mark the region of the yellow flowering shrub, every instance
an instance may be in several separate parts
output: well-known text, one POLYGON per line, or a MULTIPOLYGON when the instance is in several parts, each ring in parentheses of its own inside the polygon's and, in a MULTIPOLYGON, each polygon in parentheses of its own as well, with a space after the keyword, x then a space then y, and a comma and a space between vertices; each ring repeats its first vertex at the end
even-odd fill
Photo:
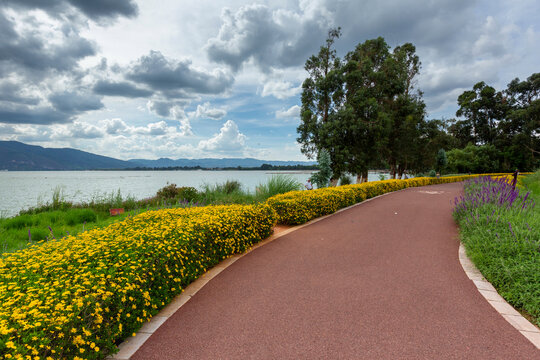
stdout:
POLYGON ((312 219, 325 215, 333 213, 339 209, 349 206, 375 196, 409 187, 413 187, 453 182, 463 181, 471 177, 480 176, 478 175, 467 175, 463 176, 457 176, 436 178, 428 177, 422 177, 403 180, 386 180, 334 187, 324 188, 308 191, 296 191, 274 196, 268 199, 267 202, 277 213, 278 219, 278 223, 294 225, 304 223, 312 219))
POLYGON ((0 261, 0 358, 100 359, 116 351, 116 344, 137 330, 185 287, 209 268, 232 254, 243 252, 257 242, 269 236, 275 223, 275 212, 267 205, 232 205, 150 211, 104 228, 33 246, 28 249, 5 255, 0 261))

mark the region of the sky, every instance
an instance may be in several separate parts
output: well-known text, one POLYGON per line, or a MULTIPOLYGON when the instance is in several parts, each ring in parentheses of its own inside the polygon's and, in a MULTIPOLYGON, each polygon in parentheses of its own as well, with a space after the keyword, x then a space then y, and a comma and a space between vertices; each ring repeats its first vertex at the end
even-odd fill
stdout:
POLYGON ((481 80, 501 91, 514 78, 524 79, 540 70, 540 5, 536 0, 490 1, 464 0, 277 0, 271 1, 207 0, 189 1, 167 0, 152 1, 118 0, 1 0, 0 5, 0 140, 14 140, 47 147, 69 147, 122 159, 253 157, 268 160, 306 160, 296 141, 301 101, 301 86, 307 75, 304 69, 305 61, 323 45, 330 28, 341 27, 342 35, 334 44, 341 58, 358 44, 382 35, 391 48, 409 42, 415 45, 422 64, 417 86, 424 94, 428 119, 453 118, 457 109, 457 97, 481 80))

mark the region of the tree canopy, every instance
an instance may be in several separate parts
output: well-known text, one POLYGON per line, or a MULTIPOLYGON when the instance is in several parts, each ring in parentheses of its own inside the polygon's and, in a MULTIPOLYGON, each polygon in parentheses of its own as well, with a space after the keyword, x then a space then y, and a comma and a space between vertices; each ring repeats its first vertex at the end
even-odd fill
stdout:
POLYGON ((507 171, 517 167, 523 170, 531 170, 539 166, 540 146, 540 73, 533 74, 524 81, 513 79, 506 90, 498 91, 484 82, 479 82, 458 97, 457 120, 427 120, 422 92, 416 88, 416 80, 422 67, 414 44, 406 43, 391 49, 382 37, 361 42, 341 59, 333 46, 342 33, 338 27, 329 31, 327 40, 317 53, 307 60, 305 66, 308 76, 302 84, 301 122, 297 129, 302 152, 309 158, 316 158, 323 149, 329 154, 333 184, 344 173, 356 174, 359 181, 366 181, 368 169, 387 168, 393 177, 401 176, 406 172, 419 173, 433 169, 450 171, 470 172, 482 169, 489 171, 507 171))

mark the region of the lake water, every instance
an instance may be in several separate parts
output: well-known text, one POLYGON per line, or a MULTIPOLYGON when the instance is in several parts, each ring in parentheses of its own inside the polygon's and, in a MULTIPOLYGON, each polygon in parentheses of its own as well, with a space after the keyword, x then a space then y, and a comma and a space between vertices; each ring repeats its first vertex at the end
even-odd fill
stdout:
MULTIPOLYGON (((215 171, 195 170, 193 171, 38 171, 34 172, 0 171, 0 216, 14 216, 21 210, 52 201, 52 195, 56 188, 61 187, 65 200, 75 202, 81 202, 104 196, 120 190, 123 197, 132 196, 136 199, 141 199, 154 196, 160 188, 173 183, 179 186, 190 186, 200 189, 205 184, 211 184, 222 183, 228 180, 237 180, 243 185, 244 189, 253 192, 256 186, 267 181, 275 174, 289 174, 303 184, 312 173, 308 171, 291 172, 287 171, 215 171)), ((368 179, 371 181, 380 179, 378 173, 370 172, 368 179)))

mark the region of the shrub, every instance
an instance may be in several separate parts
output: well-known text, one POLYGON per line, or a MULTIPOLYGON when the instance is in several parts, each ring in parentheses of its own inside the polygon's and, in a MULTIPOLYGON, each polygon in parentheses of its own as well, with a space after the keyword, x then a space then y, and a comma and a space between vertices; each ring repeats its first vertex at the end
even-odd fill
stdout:
POLYGON ((240 182, 236 180, 227 180, 226 182, 222 184, 217 186, 217 190, 218 189, 226 194, 232 194, 233 192, 237 192, 241 190, 241 186, 242 187, 240 182))
POLYGON ((176 185, 177 184, 169 184, 158 190, 156 196, 161 199, 164 200, 174 199, 177 197, 178 193, 178 189, 176 185))
POLYGON ((339 180, 341 186, 342 185, 349 185, 353 183, 353 181, 352 177, 346 174, 342 174, 342 175, 339 180))
POLYGON ((369 182, 360 184, 347 185, 333 188, 326 188, 309 191, 296 191, 271 197, 266 201, 276 211, 279 223, 294 225, 304 223, 314 218, 333 213, 339 209, 388 192, 402 189, 408 187, 462 181, 471 176, 456 176, 458 177, 430 178, 415 178, 403 180, 389 180, 369 182))
POLYGON ((242 252, 270 234, 275 223, 275 212, 267 205, 248 206, 232 205, 150 211, 111 225, 105 229, 92 230, 60 240, 54 240, 6 255, 0 261, 0 353, 14 358, 30 356, 44 359, 48 357, 56 359, 81 357, 100 360, 116 350, 115 344, 129 336, 192 281, 221 260, 233 254, 242 252))
POLYGON ((183 200, 188 202, 192 202, 197 200, 199 195, 197 190, 193 187, 179 187, 181 188, 177 188, 177 199, 179 200, 183 200))

